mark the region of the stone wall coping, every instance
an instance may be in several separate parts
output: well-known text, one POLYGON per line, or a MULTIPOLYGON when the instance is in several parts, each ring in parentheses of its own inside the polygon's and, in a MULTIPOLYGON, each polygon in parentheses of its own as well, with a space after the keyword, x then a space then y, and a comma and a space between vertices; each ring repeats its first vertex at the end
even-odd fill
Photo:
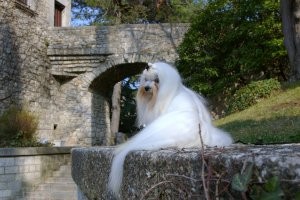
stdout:
MULTIPOLYGON (((193 195, 202 195, 200 176, 202 167, 202 163, 200 149, 162 149, 154 151, 135 151, 128 154, 125 160, 123 182, 121 190, 123 199, 140 199, 151 188, 161 182, 168 181, 178 182, 177 177, 182 184, 185 180, 186 188, 190 188, 193 195), (188 177, 183 180, 182 177, 188 177)), ((260 180, 264 182, 271 177, 276 176, 285 181, 281 183, 282 188, 286 191, 285 194, 288 200, 290 195, 295 195, 295 191, 299 191, 300 175, 300 144, 287 144, 285 145, 234 145, 224 148, 207 148, 204 152, 204 157, 210 169, 217 174, 222 175, 222 179, 230 181, 233 176, 241 171, 249 163, 253 163, 256 172, 255 176, 260 180)), ((92 147, 88 148, 74 148, 71 153, 72 159, 72 176, 83 196, 87 199, 99 200, 102 199, 110 199, 110 195, 107 189, 108 175, 110 171, 114 148, 108 147, 92 147)), ((163 191, 173 190, 175 188, 165 186, 166 188, 157 187, 152 194, 154 195, 163 191)), ((175 193, 164 193, 170 199, 174 199, 175 193)))
POLYGON ((21 147, 19 148, 0 148, 0 158, 3 157, 10 157, 27 156, 44 155, 63 154, 70 154, 71 150, 74 147, 21 147))
POLYGON ((123 29, 127 27, 135 28, 140 27, 146 27, 144 26, 153 27, 157 27, 155 26, 162 27, 170 28, 173 27, 189 27, 190 25, 190 23, 158 23, 156 24, 122 24, 116 25, 98 26, 89 26, 71 27, 50 27, 47 29, 56 31, 63 30, 80 30, 85 29, 89 30, 96 29, 100 28, 99 29, 103 28, 104 29, 108 28, 119 29, 123 29))

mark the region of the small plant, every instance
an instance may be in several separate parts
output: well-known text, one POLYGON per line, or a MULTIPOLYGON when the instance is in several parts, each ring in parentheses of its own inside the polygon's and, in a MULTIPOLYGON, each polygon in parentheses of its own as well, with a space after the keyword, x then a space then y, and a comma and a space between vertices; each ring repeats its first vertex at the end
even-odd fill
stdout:
POLYGON ((236 190, 240 192, 245 193, 248 189, 248 185, 251 179, 252 175, 253 167, 253 163, 251 163, 251 164, 247 166, 243 172, 235 174, 233 177, 231 184, 232 189, 236 190))
POLYGON ((35 135, 37 128, 38 124, 38 120, 36 116, 32 113, 25 109, 26 108, 10 107, 0 118, 0 135, 1 139, 0 146, 16 146, 20 147, 27 146, 41 146, 37 140, 35 135))
POLYGON ((235 174, 231 182, 231 188, 236 191, 241 192, 243 200, 244 199, 248 199, 246 193, 247 191, 252 199, 263 200, 267 199, 277 200, 280 200, 285 195, 280 187, 280 181, 278 177, 274 176, 269 179, 263 184, 262 185, 258 184, 251 184, 251 178, 253 175, 253 163, 251 163, 246 166, 245 170, 240 173, 235 174))
POLYGON ((46 47, 49 47, 50 44, 48 40, 46 38, 44 41, 46 47))
POLYGON ((231 113, 243 110, 253 105, 259 101, 260 99, 268 97, 275 91, 280 89, 280 83, 275 79, 266 79, 268 80, 264 80, 253 82, 246 86, 236 91, 236 92, 233 97, 230 101, 228 109, 228 113, 231 113))

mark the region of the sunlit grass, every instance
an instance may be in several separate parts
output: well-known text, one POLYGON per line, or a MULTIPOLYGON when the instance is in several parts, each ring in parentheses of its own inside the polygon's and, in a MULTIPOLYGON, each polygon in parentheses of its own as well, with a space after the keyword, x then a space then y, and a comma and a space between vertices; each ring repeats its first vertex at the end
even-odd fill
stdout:
POLYGON ((270 98, 261 100, 259 103, 243 111, 232 114, 214 122, 217 126, 231 133, 235 141, 246 143, 262 144, 279 143, 289 143, 300 142, 300 82, 296 83, 296 84, 284 86, 282 91, 272 95, 270 98))

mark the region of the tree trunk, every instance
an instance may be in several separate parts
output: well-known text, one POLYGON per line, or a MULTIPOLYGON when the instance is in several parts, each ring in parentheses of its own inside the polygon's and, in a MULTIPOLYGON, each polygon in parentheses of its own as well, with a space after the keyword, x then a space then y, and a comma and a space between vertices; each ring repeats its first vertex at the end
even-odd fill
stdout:
POLYGON ((116 135, 116 134, 119 130, 120 114, 121 108, 120 110, 121 89, 121 82, 117 82, 119 83, 116 83, 113 90, 112 99, 112 109, 111 126, 111 133, 112 139, 111 144, 112 144, 116 143, 114 142, 116 135))
POLYGON ((284 44, 287 50, 288 54, 289 61, 291 66, 291 75, 290 79, 291 81, 300 80, 300 0, 281 0, 281 12, 283 28, 284 40, 284 44))

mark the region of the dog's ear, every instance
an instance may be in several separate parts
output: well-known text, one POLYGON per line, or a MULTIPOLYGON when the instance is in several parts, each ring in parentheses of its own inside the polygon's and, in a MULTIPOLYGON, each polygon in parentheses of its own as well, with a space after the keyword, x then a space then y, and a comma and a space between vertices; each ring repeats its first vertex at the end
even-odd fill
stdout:
POLYGON ((148 63, 146 66, 146 70, 148 71, 150 67, 154 66, 153 65, 152 63, 148 63))

